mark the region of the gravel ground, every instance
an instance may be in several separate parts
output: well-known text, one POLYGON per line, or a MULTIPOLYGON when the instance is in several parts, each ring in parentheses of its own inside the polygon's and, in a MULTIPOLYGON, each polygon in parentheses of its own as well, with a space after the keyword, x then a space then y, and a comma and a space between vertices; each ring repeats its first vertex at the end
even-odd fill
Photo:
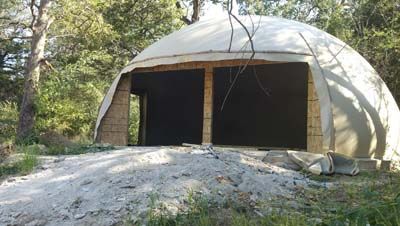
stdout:
POLYGON ((184 207, 189 190, 209 197, 218 202, 223 202, 227 199, 242 201, 243 197, 250 203, 262 200, 267 201, 277 197, 284 197, 291 199, 297 186, 306 186, 310 182, 299 173, 265 163, 253 156, 242 153, 227 150, 216 152, 217 157, 207 151, 189 148, 167 147, 129 147, 118 150, 72 156, 47 157, 43 159, 41 165, 30 175, 10 178, 0 184, 0 225, 115 225, 129 217, 136 219, 143 217, 149 208, 150 197, 155 195, 173 214, 184 207))

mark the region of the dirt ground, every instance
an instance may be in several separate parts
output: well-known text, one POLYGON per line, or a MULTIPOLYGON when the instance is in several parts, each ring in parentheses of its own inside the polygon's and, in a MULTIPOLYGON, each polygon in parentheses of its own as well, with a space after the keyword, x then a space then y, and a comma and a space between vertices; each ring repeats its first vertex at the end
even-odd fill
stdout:
POLYGON ((0 225, 116 225, 128 217, 135 219, 139 219, 145 216, 150 204, 150 199, 155 197, 173 213, 185 207, 184 201, 190 192, 201 194, 221 203, 230 200, 245 202, 251 205, 257 202, 270 200, 277 197, 291 198, 298 187, 307 187, 310 183, 314 183, 298 172, 288 170, 262 162, 259 158, 250 154, 242 153, 226 150, 218 152, 214 155, 210 152, 198 149, 171 147, 127 147, 119 150, 70 156, 46 157, 42 158, 40 166, 30 175, 10 178, 0 183, 0 225))

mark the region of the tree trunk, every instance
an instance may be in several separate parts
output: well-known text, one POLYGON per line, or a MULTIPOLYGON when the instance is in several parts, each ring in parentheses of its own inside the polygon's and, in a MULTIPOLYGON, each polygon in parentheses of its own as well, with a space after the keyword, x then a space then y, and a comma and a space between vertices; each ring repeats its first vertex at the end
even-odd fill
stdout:
POLYGON ((199 21, 200 14, 201 4, 200 0, 193 0, 193 12, 191 20, 191 23, 195 23, 195 22, 199 21))
POLYGON ((37 19, 33 9, 34 0, 32 0, 31 10, 33 18, 32 23, 32 31, 31 52, 27 64, 26 69, 23 98, 19 118, 19 122, 17 132, 17 140, 22 140, 30 136, 34 127, 35 117, 35 98, 39 84, 40 70, 40 65, 43 58, 47 31, 52 21, 48 14, 48 11, 51 4, 51 0, 41 0, 39 5, 37 19))

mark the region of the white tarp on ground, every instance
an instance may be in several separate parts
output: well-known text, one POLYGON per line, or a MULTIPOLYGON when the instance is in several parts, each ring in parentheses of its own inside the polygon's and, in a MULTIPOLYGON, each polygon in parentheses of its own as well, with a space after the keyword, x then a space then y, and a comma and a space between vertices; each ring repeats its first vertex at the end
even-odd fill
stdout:
MULTIPOLYGON (((294 21, 273 17, 265 17, 253 16, 252 20, 248 17, 239 17, 250 32, 255 31, 253 39, 256 54, 254 59, 261 59, 270 61, 297 62, 307 62, 310 67, 321 106, 321 123, 323 135, 323 151, 332 150, 354 157, 383 157, 387 159, 392 159, 398 150, 400 133, 400 113, 396 103, 389 90, 376 72, 366 60, 350 47, 336 38, 314 27, 294 21)), ((231 30, 228 17, 222 17, 195 23, 169 35, 147 48, 125 67, 115 79, 104 99, 100 109, 96 125, 95 136, 102 119, 111 104, 114 93, 122 74, 128 73, 137 68, 197 61, 214 61, 234 59, 248 59, 251 54, 251 50, 246 33, 239 23, 233 21, 234 32, 231 51, 228 51, 231 34, 231 30)))

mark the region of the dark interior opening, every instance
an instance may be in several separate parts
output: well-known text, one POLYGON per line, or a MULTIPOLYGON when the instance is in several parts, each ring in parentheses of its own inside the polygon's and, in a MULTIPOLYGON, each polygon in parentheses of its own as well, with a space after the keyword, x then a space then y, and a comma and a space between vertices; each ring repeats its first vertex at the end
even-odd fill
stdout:
POLYGON ((178 71, 172 71, 144 73, 133 74, 132 81, 132 93, 140 96, 140 114, 139 145, 180 145, 185 142, 190 143, 200 144, 202 139, 203 113, 203 98, 204 70, 182 70, 178 71))
POLYGON ((252 66, 248 66, 244 72, 240 74, 231 91, 225 103, 223 110, 221 112, 221 106, 230 86, 238 70, 238 67, 228 67, 214 68, 214 84, 213 133, 213 143, 217 145, 255 146, 262 147, 281 147, 307 149, 307 93, 308 65, 305 63, 283 63, 281 64, 271 64, 252 66))

